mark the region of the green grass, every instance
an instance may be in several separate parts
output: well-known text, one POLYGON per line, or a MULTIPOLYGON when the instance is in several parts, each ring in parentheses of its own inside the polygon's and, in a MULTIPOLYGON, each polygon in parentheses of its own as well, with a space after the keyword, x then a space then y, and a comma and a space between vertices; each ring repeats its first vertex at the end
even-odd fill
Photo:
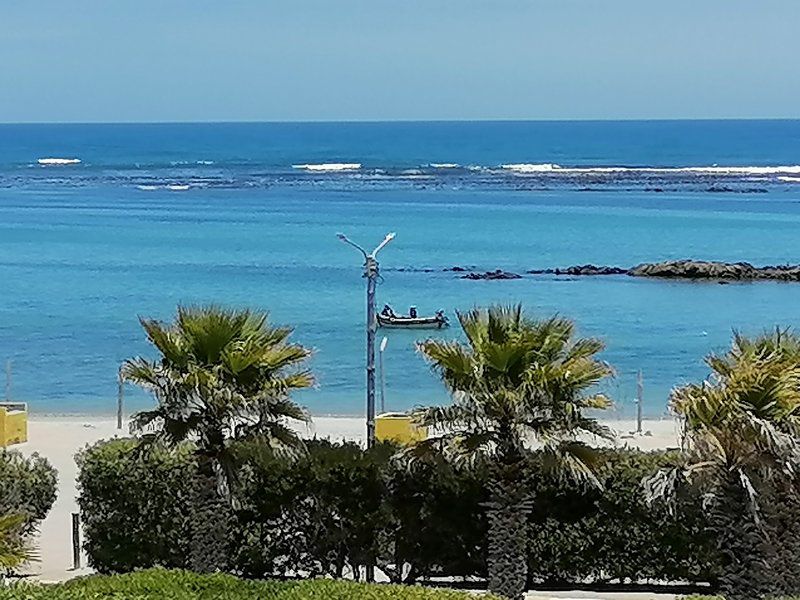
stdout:
MULTIPOLYGON (((85 600, 104 599, 113 600, 237 600, 244 599, 279 600, 474 600, 475 596, 462 592, 424 588, 416 586, 405 586, 365 584, 344 581, 312 580, 283 582, 273 581, 247 581, 225 574, 199 575, 189 572, 152 569, 129 574, 108 576, 98 575, 81 578, 54 585, 21 584, 0 590, 0 600, 85 600)), ((488 600, 494 598, 485 594, 481 599, 488 600)))

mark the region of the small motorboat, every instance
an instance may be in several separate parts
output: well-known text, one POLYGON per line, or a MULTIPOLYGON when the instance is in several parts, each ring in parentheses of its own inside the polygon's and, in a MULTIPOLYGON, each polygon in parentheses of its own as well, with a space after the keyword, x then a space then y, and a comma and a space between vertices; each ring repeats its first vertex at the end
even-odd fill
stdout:
POLYGON ((428 329, 440 329, 448 327, 449 322, 443 311, 437 311, 434 316, 418 316, 416 312, 416 308, 412 307, 409 315, 397 315, 387 304, 382 312, 377 315, 377 321, 379 326, 387 328, 428 329))

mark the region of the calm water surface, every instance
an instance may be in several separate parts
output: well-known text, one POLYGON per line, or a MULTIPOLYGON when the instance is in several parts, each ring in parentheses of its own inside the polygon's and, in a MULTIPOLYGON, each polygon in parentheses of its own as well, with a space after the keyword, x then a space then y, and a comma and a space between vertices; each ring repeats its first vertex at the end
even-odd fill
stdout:
MULTIPOLYGON (((690 257, 770 264, 800 261, 800 121, 706 122, 87 125, 0 126, 0 360, 13 362, 13 398, 30 402, 37 412, 98 413, 114 411, 117 366, 125 357, 150 353, 137 321, 137 314, 169 319, 178 303, 218 302, 267 308, 274 321, 296 325, 296 339, 315 348, 312 366, 318 377, 318 387, 299 396, 314 413, 357 414, 363 413, 363 285, 358 254, 335 239, 338 230, 367 245, 376 244, 391 229, 398 237, 381 255, 383 280, 377 298, 402 310, 415 303, 423 313, 497 302, 523 302, 531 312, 546 315, 556 312, 576 319, 582 334, 602 337, 609 346, 604 356, 619 372, 606 389, 630 415, 637 369, 644 371, 647 414, 662 414, 671 386, 705 377, 704 353, 725 348, 733 328, 752 333, 773 325, 800 325, 800 284, 732 284, 665 282, 616 277, 574 279, 532 275, 516 281, 469 282, 441 269, 458 265, 517 271, 589 262, 627 266, 643 261, 690 257)), ((413 348, 421 332, 391 331, 385 357, 389 409, 447 400, 442 388, 413 348)), ((147 406, 148 396, 130 388, 130 408, 147 406)))

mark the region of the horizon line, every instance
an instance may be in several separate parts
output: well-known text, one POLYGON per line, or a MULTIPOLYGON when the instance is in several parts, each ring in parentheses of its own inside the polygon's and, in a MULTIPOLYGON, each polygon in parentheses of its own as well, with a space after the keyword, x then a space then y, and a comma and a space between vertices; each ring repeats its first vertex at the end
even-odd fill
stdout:
POLYGON ((249 119, 237 120, 163 120, 79 121, 0 121, 0 126, 17 125, 166 125, 223 124, 376 124, 399 123, 574 123, 583 122, 587 123, 652 122, 699 122, 722 121, 799 121, 800 116, 790 117, 679 117, 657 118, 543 118, 537 119, 525 118, 435 119, 343 119, 253 120, 249 119))

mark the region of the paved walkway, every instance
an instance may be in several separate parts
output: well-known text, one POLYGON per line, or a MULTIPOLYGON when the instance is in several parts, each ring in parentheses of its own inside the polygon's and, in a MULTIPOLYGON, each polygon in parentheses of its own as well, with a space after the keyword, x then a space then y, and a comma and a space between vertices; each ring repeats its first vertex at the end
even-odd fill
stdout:
POLYGON ((590 592, 568 591, 560 592, 531 592, 526 595, 526 600, 674 600, 679 597, 672 594, 634 593, 606 593, 590 592))

